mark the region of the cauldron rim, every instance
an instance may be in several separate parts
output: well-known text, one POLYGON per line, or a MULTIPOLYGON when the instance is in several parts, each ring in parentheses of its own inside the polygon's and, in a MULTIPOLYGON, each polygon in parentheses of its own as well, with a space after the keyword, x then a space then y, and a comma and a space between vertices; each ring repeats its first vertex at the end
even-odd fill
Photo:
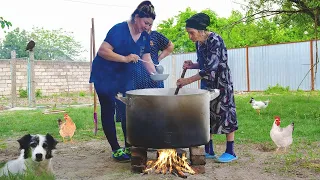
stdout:
POLYGON ((200 95, 208 93, 208 91, 203 89, 187 88, 181 88, 178 95, 174 95, 175 89, 176 88, 150 88, 146 89, 141 89, 131 90, 126 92, 127 95, 138 96, 166 96, 164 97, 171 96, 189 96, 200 95))

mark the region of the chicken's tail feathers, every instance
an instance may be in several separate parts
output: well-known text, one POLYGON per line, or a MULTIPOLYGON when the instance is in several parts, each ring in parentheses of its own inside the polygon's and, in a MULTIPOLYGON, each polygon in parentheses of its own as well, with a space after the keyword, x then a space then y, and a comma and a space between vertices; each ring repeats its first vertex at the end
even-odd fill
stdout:
POLYGON ((293 132, 294 130, 294 122, 291 123, 292 129, 293 132))

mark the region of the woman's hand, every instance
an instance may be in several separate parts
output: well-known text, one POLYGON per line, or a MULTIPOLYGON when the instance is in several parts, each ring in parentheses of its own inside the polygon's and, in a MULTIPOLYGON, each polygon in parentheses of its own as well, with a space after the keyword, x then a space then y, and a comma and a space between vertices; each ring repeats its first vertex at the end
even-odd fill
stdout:
POLYGON ((145 53, 147 54, 143 54, 142 59, 143 60, 146 62, 143 62, 143 64, 146 69, 150 75, 156 72, 156 70, 152 60, 151 57, 150 53, 145 53))
POLYGON ((183 88, 182 87, 191 83, 192 83, 191 79, 189 78, 181 78, 177 80, 176 84, 179 88, 183 88))
POLYGON ((184 60, 183 69, 193 69, 194 67, 194 63, 190 60, 186 60, 185 62, 184 60))
POLYGON ((124 57, 126 58, 124 58, 126 63, 128 63, 132 62, 136 63, 140 58, 138 55, 134 54, 130 54, 130 55, 124 57))

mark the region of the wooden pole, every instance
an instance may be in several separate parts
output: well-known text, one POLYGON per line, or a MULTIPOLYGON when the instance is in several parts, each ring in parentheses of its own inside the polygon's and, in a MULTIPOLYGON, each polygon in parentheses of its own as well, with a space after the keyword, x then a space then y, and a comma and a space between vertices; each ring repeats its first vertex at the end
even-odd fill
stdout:
POLYGON ((311 91, 314 91, 314 84, 315 86, 314 81, 315 77, 314 76, 314 66, 313 51, 313 40, 310 40, 310 66, 311 70, 310 68, 311 76, 311 91))
POLYGON ((246 69, 247 83, 247 91, 250 92, 250 79, 249 64, 249 56, 248 52, 249 54, 248 46, 246 46, 246 69))
MULTIPOLYGON (((98 124, 97 109, 97 95, 94 87, 94 93, 93 91, 94 95, 94 135, 97 135, 98 128, 98 124)), ((91 53, 92 59, 94 58, 96 53, 95 48, 95 37, 94 22, 94 18, 92 18, 92 24, 91 33, 91 37, 92 41, 91 42, 92 46, 91 50, 92 54, 91 53)))
POLYGON ((11 51, 11 58, 10 62, 11 70, 11 108, 16 107, 16 100, 17 96, 16 89, 16 53, 15 51, 11 51))
MULTIPOLYGON (((93 41, 92 32, 92 28, 90 28, 90 72, 92 71, 92 67, 93 55, 93 41)), ((92 83, 90 83, 89 87, 89 91, 91 95, 93 92, 93 87, 92 83)))
MULTIPOLYGON (((92 58, 95 57, 96 52, 95 51, 95 35, 94 22, 94 18, 92 18, 92 29, 91 27, 92 33, 92 38, 91 36, 92 40, 92 58)), ((95 90, 94 93, 94 111, 96 114, 96 112, 97 96, 95 90)))

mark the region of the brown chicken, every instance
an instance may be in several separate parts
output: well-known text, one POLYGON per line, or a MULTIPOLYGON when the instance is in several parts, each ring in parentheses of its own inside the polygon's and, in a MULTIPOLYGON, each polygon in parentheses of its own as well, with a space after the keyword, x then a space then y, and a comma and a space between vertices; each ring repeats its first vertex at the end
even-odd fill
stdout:
POLYGON ((65 122, 64 122, 60 119, 58 119, 59 129, 60 129, 59 132, 62 138, 63 138, 63 142, 67 142, 65 140, 66 137, 69 137, 71 142, 73 142, 72 139, 72 138, 74 134, 76 129, 76 125, 75 124, 69 116, 70 115, 66 114, 64 116, 65 122))

